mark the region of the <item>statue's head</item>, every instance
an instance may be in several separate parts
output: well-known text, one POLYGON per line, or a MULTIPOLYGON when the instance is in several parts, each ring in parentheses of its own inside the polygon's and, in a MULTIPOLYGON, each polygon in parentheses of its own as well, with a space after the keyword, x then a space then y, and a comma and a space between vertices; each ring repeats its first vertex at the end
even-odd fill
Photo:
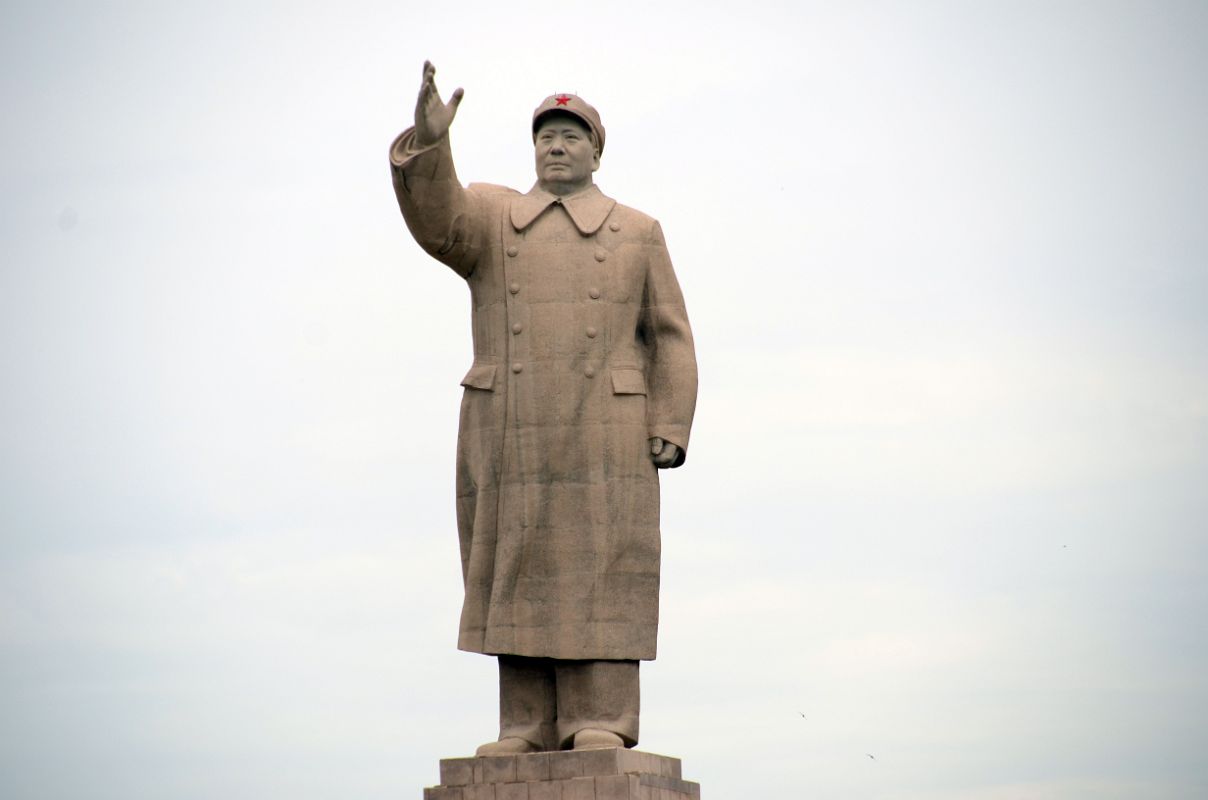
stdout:
POLYGON ((538 183, 545 190, 555 194, 568 195, 591 185, 593 173, 599 168, 604 139, 604 129, 594 108, 575 95, 560 94, 549 96, 535 111, 533 117, 533 132, 538 183))

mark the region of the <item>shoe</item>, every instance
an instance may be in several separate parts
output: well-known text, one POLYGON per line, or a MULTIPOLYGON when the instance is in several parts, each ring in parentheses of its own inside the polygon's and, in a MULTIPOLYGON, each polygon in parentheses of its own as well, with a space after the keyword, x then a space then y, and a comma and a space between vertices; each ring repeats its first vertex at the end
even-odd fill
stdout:
POLYGON ((507 756, 534 752, 538 752, 539 748, 523 738, 515 737, 506 737, 497 741, 484 744, 477 748, 476 753, 477 757, 492 756, 507 756))
POLYGON ((587 728, 579 731, 574 735, 573 744, 573 750, 620 748, 624 747, 624 743, 620 735, 601 729, 587 728))

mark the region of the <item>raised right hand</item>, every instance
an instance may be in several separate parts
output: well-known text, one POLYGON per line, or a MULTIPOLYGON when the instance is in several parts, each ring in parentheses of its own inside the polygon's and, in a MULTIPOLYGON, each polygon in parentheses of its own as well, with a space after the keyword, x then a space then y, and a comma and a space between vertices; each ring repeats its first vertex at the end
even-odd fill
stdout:
POLYGON ((425 61, 422 81, 415 112, 415 142, 417 146, 424 147, 436 143, 447 133, 464 93, 462 88, 455 89, 449 103, 443 103, 434 81, 435 68, 430 61, 425 61))

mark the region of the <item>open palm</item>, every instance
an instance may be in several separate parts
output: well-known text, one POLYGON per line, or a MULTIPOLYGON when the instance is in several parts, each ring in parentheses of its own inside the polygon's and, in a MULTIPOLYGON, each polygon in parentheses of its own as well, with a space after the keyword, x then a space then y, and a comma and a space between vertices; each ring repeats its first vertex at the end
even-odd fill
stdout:
POLYGON ((442 101, 434 80, 435 68, 430 61, 425 61, 422 82, 417 101, 415 113, 415 137, 417 146, 426 146, 437 142, 447 133, 464 93, 462 88, 455 89, 449 103, 442 101))

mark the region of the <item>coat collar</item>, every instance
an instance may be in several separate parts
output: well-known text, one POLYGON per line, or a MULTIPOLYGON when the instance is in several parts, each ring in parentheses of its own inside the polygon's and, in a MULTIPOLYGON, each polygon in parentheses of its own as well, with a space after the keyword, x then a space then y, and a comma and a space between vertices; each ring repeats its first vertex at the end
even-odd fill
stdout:
POLYGON ((558 204, 563 206, 579 231, 585 236, 594 234, 601 226, 617 202, 605 195, 593 184, 587 188, 570 196, 559 196, 551 194, 535 185, 528 193, 512 200, 510 212, 511 221, 516 230, 522 230, 526 228, 551 205, 558 204))

